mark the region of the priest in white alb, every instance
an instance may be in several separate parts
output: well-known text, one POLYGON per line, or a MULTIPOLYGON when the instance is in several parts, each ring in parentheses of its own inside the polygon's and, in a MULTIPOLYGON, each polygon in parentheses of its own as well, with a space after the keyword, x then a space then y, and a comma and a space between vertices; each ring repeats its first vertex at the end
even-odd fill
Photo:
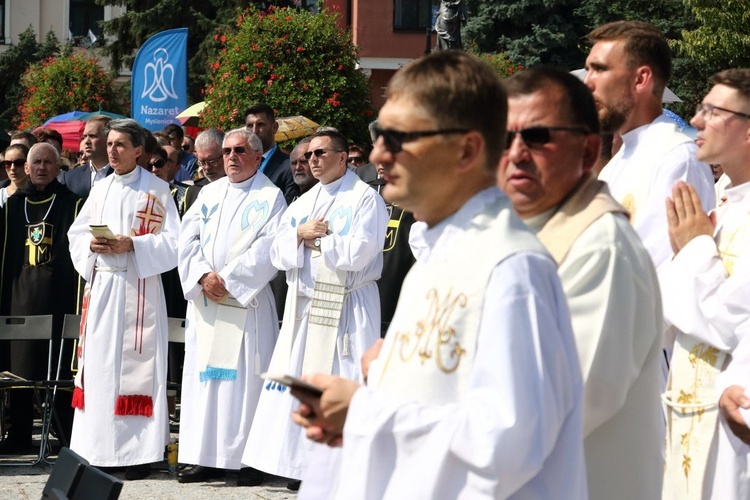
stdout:
MULTIPOLYGON (((167 349, 168 336, 166 307, 160 275, 177 266, 177 240, 179 232, 179 217, 167 183, 136 165, 136 158, 143 153, 144 131, 133 119, 120 119, 108 123, 107 148, 109 162, 115 173, 96 184, 68 234, 74 267, 87 282, 83 306, 73 404, 76 408, 70 448, 97 466, 127 466, 126 479, 141 479, 150 475, 149 463, 162 461, 169 434, 166 395, 167 349), (92 236, 92 226, 105 226, 111 232, 105 236, 92 236)), ((103 234, 105 228, 100 227, 97 234, 103 234)))
POLYGON ((712 89, 704 98, 691 122, 697 128, 698 160, 721 164, 732 183, 726 190, 727 200, 708 216, 702 211, 700 198, 692 186, 683 182, 676 183, 667 205, 670 239, 674 253, 673 259, 658 270, 669 337, 674 343, 667 389, 664 399, 668 407, 666 465, 663 499, 708 499, 737 500, 750 498, 750 447, 731 431, 725 414, 723 419, 719 411, 719 402, 724 390, 736 385, 744 388, 750 385, 750 370, 747 353, 747 338, 750 325, 750 83, 750 69, 730 69, 714 75, 712 89))
POLYGON ((493 68, 460 51, 438 51, 401 69, 388 84, 386 104, 380 110, 371 160, 384 167, 384 198, 415 214, 410 236, 418 249, 417 260, 405 280, 391 325, 379 350, 371 350, 367 385, 326 374, 309 375, 308 380, 325 390, 317 401, 292 391, 306 402, 293 417, 314 441, 343 445, 339 474, 304 474, 300 498, 371 499, 478 499, 533 498, 586 499, 587 492, 582 433, 582 382, 567 307, 554 262, 514 213, 507 197, 495 186, 496 172, 503 148, 507 108, 504 87, 493 68))
POLYGON ((509 197, 517 213, 536 234, 559 265, 558 271, 568 302, 584 385, 584 444, 590 497, 612 500, 659 498, 662 489, 664 426, 660 395, 663 329, 661 301, 657 276, 649 254, 629 221, 627 211, 612 198, 605 183, 596 179, 591 169, 599 156, 600 138, 596 106, 590 92, 580 80, 562 69, 538 66, 520 72, 505 80, 509 98, 508 124, 509 144, 500 164, 499 183, 509 197))
POLYGON ((241 468, 241 459, 262 387, 260 375, 268 366, 278 334, 278 319, 269 282, 278 272, 270 260, 270 249, 286 204, 281 192, 258 168, 261 160, 262 144, 256 135, 244 129, 227 132, 223 142, 222 151, 226 176, 203 187, 196 201, 183 218, 179 243, 179 270, 183 289, 189 302, 187 320, 180 431, 179 462, 196 465, 180 472, 177 479, 182 483, 202 481, 223 475, 225 469, 239 470, 238 486, 259 485, 262 476, 249 468, 241 468))
MULTIPOLYGON (((271 259, 276 267, 287 272, 288 291, 283 324, 268 372, 296 375, 321 372, 356 380, 361 377, 360 360, 362 355, 380 336, 380 304, 376 282, 382 271, 382 251, 388 216, 384 202, 379 195, 347 168, 347 142, 339 132, 327 131, 313 135, 305 156, 309 161, 312 174, 320 181, 291 205, 283 216, 279 232, 271 248, 271 259)), ((295 406, 295 400, 283 386, 267 380, 263 390, 243 458, 243 463, 266 472, 296 480, 300 479, 313 447, 300 428, 286 418, 295 406)))

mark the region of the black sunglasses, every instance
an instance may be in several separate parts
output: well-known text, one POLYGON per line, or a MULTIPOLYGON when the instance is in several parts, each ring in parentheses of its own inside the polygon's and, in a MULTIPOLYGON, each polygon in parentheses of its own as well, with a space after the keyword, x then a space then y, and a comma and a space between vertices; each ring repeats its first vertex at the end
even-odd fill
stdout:
POLYGON ((237 155, 244 155, 246 152, 246 148, 241 146, 236 147, 232 148, 227 147, 222 149, 222 155, 225 156, 230 156, 233 150, 237 155))
POLYGON ((26 160, 22 159, 17 159, 15 160, 4 160, 3 162, 6 169, 8 169, 12 166, 19 168, 23 167, 26 162, 26 160))
POLYGON ((319 148, 319 149, 314 150, 310 151, 304 153, 304 157, 308 160, 312 158, 313 154, 314 155, 319 158, 323 156, 325 153, 330 152, 344 152, 340 150, 336 150, 319 148))
POLYGON ((529 147, 538 147, 551 142, 551 131, 565 131, 582 134, 589 134, 588 130, 582 127, 567 127, 563 126, 553 127, 549 127, 536 126, 513 131, 511 130, 507 131, 506 149, 510 148, 517 133, 520 135, 524 143, 529 147))
POLYGON ((372 132, 374 136, 374 143, 382 136, 386 150, 393 154, 398 153, 402 151, 402 144, 405 142, 411 142, 424 137, 447 134, 462 134, 470 131, 467 129, 447 129, 427 131, 406 132, 388 129, 384 129, 377 127, 372 127, 372 132))
POLYGON ((182 146, 182 150, 185 151, 189 151, 190 149, 190 145, 188 144, 183 144, 182 146))
POLYGON ((351 156, 349 157, 348 158, 348 162, 351 163, 355 163, 357 164, 364 163, 364 158, 360 156, 351 156))
POLYGON ((163 168, 166 162, 162 159, 157 159, 148 163, 149 168, 156 168, 158 169, 163 168))

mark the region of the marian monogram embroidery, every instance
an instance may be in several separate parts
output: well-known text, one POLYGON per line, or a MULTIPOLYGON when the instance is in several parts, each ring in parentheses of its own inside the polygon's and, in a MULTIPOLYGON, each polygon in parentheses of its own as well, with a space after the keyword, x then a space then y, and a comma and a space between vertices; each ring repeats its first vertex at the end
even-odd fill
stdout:
POLYGON ((53 241, 53 233, 54 229, 52 225, 45 222, 41 222, 36 224, 28 224, 27 229, 26 251, 27 249, 26 262, 28 266, 37 266, 45 264, 50 261, 52 257, 51 253, 53 241))
POLYGON ((241 229, 243 231, 252 225, 253 230, 257 230, 263 223, 266 219, 269 213, 269 207, 267 202, 260 203, 256 200, 253 200, 245 209, 242 216, 241 229))
POLYGON ((440 297, 438 290, 434 288, 428 291, 426 298, 429 302, 429 308, 426 316, 417 322, 414 329, 409 332, 398 331, 394 346, 403 362, 407 362, 418 358, 423 366, 428 360, 434 358, 439 369, 445 373, 451 373, 457 370, 461 360, 466 351, 461 345, 460 340, 455 329, 451 325, 451 319, 457 308, 466 308, 468 300, 465 294, 461 293, 454 295, 451 288, 444 297, 440 297))

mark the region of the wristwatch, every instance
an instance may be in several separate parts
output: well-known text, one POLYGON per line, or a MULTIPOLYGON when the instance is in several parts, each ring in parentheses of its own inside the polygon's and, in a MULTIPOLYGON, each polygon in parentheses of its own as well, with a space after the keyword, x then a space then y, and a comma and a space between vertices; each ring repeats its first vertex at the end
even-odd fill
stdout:
POLYGON ((321 239, 322 238, 318 237, 314 240, 314 247, 319 250, 321 246, 321 239))

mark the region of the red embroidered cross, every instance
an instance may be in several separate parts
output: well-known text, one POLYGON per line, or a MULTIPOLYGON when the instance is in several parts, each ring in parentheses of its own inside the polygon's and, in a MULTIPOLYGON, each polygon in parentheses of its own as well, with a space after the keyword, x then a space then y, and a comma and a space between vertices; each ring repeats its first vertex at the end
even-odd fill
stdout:
POLYGON ((136 212, 135 217, 141 221, 139 226, 138 235, 142 235, 156 232, 161 225, 164 217, 163 213, 160 213, 159 208, 156 204, 156 199, 153 195, 148 195, 145 209, 136 212))

